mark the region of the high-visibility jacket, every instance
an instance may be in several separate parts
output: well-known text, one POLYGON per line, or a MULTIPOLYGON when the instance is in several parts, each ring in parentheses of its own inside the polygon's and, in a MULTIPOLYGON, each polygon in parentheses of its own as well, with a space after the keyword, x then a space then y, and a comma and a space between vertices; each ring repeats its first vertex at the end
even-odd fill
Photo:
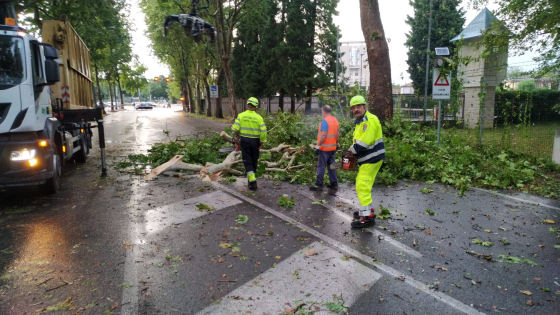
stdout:
MULTIPOLYGON (((336 151, 336 145, 338 140, 338 136, 339 122, 335 117, 331 115, 326 115, 324 119, 328 125, 327 135, 323 143, 319 146, 319 150, 324 151, 336 151)), ((321 136, 321 125, 320 123, 318 130, 317 143, 319 143, 321 136)))
POLYGON ((375 163, 385 158, 385 150, 381 126, 378 117, 366 111, 366 112, 362 118, 355 121, 355 129, 353 135, 353 144, 349 150, 356 156, 356 160, 359 165, 366 163, 375 163))
POLYGON ((266 142, 267 131, 266 126, 263 119, 256 111, 252 110, 246 110, 238 115, 234 123, 231 128, 235 131, 239 131, 240 137, 249 138, 260 138, 260 142, 266 142))

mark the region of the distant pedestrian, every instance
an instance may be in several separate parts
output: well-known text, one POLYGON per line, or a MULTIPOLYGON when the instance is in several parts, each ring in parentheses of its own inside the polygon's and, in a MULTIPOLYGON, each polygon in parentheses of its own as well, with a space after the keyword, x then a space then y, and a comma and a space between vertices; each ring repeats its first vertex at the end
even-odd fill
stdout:
POLYGON ((354 211, 354 220, 351 224, 352 228, 363 228, 371 226, 375 223, 375 216, 373 207, 371 194, 373 185, 377 174, 382 165, 385 154, 385 149, 383 140, 382 129, 378 117, 367 110, 366 102, 363 96, 357 95, 352 98, 350 102, 350 108, 355 120, 355 129, 353 135, 353 143, 348 150, 352 152, 359 167, 356 179, 356 191, 361 206, 358 211, 354 211))
POLYGON ((334 195, 338 189, 338 185, 336 169, 334 168, 335 162, 335 153, 338 145, 339 131, 339 122, 332 114, 332 108, 328 105, 324 105, 322 109, 322 115, 323 119, 319 125, 317 139, 317 150, 318 160, 315 185, 310 186, 310 190, 314 191, 318 191, 323 189, 324 176, 326 167, 329 179, 329 194, 334 195))
POLYGON ((248 188, 252 190, 257 190, 256 172, 258 167, 259 151, 263 144, 266 140, 267 132, 266 126, 263 119, 256 111, 259 106, 259 102, 257 98, 251 96, 247 101, 247 110, 239 114, 231 128, 234 132, 234 141, 239 144, 242 153, 242 157, 248 180, 248 188))

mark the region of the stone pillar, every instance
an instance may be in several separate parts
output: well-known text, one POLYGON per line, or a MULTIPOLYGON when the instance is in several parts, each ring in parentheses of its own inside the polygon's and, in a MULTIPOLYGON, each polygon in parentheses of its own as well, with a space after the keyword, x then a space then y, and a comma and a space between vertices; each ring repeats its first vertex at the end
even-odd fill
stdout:
POLYGON ((556 130, 556 132, 554 138, 553 150, 552 157, 553 162, 559 165, 560 165, 560 128, 556 130))

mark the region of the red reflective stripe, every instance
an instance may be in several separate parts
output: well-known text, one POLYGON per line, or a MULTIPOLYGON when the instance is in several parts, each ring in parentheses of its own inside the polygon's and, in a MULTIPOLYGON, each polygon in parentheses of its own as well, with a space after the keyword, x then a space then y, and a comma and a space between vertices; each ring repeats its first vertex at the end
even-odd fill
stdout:
MULTIPOLYGON (((328 127, 327 136, 324 141, 319 148, 320 150, 325 151, 335 151, 336 149, 337 137, 339 124, 337 120, 334 116, 330 115, 323 118, 327 121, 328 127)), ((320 131, 321 126, 319 124, 317 140, 319 143, 320 137, 321 129, 320 131)))

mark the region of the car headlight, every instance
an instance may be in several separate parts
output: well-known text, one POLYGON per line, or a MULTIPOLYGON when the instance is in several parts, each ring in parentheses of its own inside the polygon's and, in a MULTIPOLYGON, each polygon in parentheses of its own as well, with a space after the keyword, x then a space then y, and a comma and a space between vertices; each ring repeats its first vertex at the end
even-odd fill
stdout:
POLYGON ((23 150, 13 151, 11 152, 10 159, 12 161, 24 161, 34 159, 36 155, 36 150, 34 149, 28 150, 30 149, 21 149, 23 150))

